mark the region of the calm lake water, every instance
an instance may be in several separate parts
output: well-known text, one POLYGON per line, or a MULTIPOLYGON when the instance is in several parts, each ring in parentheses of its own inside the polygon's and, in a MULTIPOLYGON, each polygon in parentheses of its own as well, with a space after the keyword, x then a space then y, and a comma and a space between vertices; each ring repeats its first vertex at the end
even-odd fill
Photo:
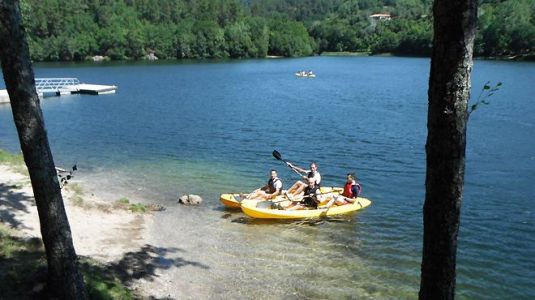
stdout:
MULTIPOLYGON (((210 62, 108 64, 98 65, 44 64, 35 66, 36 77, 76 77, 87 83, 119 85, 116 95, 86 96, 74 95, 43 99, 42 104, 49 138, 56 163, 67 167, 76 162, 80 169, 76 177, 86 183, 91 191, 111 201, 126 197, 135 202, 164 204, 168 210, 157 214, 151 228, 150 246, 159 257, 155 266, 157 275, 144 283, 156 297, 301 299, 305 298, 414 299, 418 294, 422 241, 422 209, 424 197, 426 121, 429 60, 415 58, 355 57, 314 57, 298 59, 257 60, 210 62), (218 199, 220 193, 251 190, 264 184, 271 168, 277 169, 287 188, 297 179, 293 172, 270 155, 276 148, 284 158, 302 166, 316 160, 326 186, 343 184, 345 172, 355 171, 363 185, 363 194, 373 201, 372 206, 352 216, 312 222, 260 222, 223 208, 218 199), (184 207, 176 205, 176 197, 188 193, 200 194, 205 200, 201 207, 184 207), (302 69, 315 71, 316 79, 295 78, 294 73, 302 69)), ((469 121, 465 189, 458 249, 457 298, 462 299, 535 299, 535 198, 535 63, 476 61, 473 72, 474 99, 486 81, 503 82, 502 89, 470 117, 469 121)), ((18 143, 9 105, 0 107, 0 148, 17 151, 18 143)))

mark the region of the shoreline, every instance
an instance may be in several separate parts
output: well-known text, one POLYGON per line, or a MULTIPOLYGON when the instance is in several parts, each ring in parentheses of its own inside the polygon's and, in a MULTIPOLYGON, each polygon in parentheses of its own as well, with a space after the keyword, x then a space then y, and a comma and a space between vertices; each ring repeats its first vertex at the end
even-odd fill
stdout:
MULTIPOLYGON (((75 181, 62 189, 63 201, 71 229, 72 236, 77 255, 89 256, 101 262, 109 262, 117 259, 126 253, 142 247, 147 239, 147 227, 152 217, 148 214, 138 214, 122 209, 91 194, 82 193, 81 183, 75 181)), ((39 219, 30 181, 27 175, 20 174, 11 167, 0 163, 0 210, 9 209, 10 218, 0 217, 1 222, 18 231, 28 238, 36 237, 41 238, 39 219)))
MULTIPOLYGON (((174 58, 168 59, 163 59, 156 61, 151 61, 144 59, 134 59, 112 60, 101 61, 83 60, 67 60, 45 61, 36 61, 33 65, 43 65, 66 64, 96 66, 107 66, 117 64, 129 63, 140 64, 163 64, 186 63, 219 62, 254 60, 260 60, 265 59, 267 60, 289 58, 306 58, 319 56, 328 57, 406 57, 410 58, 414 57, 419 58, 431 58, 431 55, 411 54, 398 54, 390 52, 376 53, 374 54, 369 51, 356 51, 358 52, 344 51, 337 52, 335 51, 327 51, 319 53, 314 53, 308 56, 289 57, 285 56, 269 55, 257 58, 214 58, 192 59, 191 58, 183 59, 174 58)), ((533 62, 535 61, 535 54, 527 53, 529 54, 518 54, 495 56, 474 56, 474 60, 504 61, 533 62)))
MULTIPOLYGON (((149 238, 150 227, 153 219, 153 213, 138 213, 129 211, 127 206, 117 203, 107 202, 91 193, 84 193, 82 182, 72 181, 62 189, 63 202, 67 214, 76 253, 79 258, 89 258, 116 270, 122 279, 132 292, 138 293, 139 282, 137 281, 136 272, 140 273, 146 272, 144 265, 136 266, 135 262, 144 260, 149 254, 146 250, 149 238)), ((19 165, 2 162, 0 166, 0 223, 15 233, 15 235, 25 240, 37 239, 41 240, 40 224, 29 176, 22 173, 19 165)))

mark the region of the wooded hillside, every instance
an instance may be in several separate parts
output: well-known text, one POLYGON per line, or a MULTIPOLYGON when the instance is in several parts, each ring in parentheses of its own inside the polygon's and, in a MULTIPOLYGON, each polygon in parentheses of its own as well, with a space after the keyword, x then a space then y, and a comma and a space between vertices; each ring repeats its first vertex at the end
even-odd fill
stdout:
MULTIPOLYGON (((353 52, 388 53, 403 55, 428 55, 431 49, 432 31, 431 0, 194 0, 20 0, 33 61, 62 61, 83 60, 95 55, 107 56, 114 60, 131 59, 141 59, 152 53, 162 59, 187 58, 234 58, 265 57, 269 55, 290 56, 307 56, 315 53, 349 51, 353 52), (373 14, 390 15, 381 20, 373 14)), ((535 52, 535 2, 531 0, 483 0, 479 10, 479 30, 476 40, 476 56, 497 56, 526 54, 535 52)))

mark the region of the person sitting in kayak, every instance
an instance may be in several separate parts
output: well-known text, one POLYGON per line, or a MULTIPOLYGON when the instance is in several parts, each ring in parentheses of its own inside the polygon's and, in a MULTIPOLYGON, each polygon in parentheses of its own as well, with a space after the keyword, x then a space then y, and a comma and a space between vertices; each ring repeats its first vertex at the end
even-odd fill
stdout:
POLYGON ((334 198, 328 202, 326 206, 328 207, 332 206, 333 202, 337 205, 343 205, 347 204, 354 203, 360 194, 362 189, 360 184, 356 180, 356 176, 352 173, 348 173, 346 177, 346 183, 344 184, 344 188, 342 194, 334 198))
POLYGON ((307 186, 308 179, 310 178, 314 179, 315 184, 319 189, 321 181, 321 175, 317 169, 317 165, 314 161, 310 165, 310 170, 306 170, 294 165, 290 163, 288 165, 293 169, 302 174, 303 181, 297 181, 288 191, 289 194, 296 196, 302 192, 307 186))
POLYGON ((266 199, 264 200, 272 199, 281 194, 283 186, 282 180, 278 178, 277 170, 272 169, 270 172, 270 178, 265 186, 255 190, 251 194, 246 197, 249 199, 266 199))
POLYGON ((315 178, 307 178, 308 185, 303 190, 302 200, 298 202, 293 198, 286 193, 286 195, 293 203, 283 209, 290 210, 317 209, 319 203, 321 202, 320 198, 321 198, 320 188, 316 184, 315 178))

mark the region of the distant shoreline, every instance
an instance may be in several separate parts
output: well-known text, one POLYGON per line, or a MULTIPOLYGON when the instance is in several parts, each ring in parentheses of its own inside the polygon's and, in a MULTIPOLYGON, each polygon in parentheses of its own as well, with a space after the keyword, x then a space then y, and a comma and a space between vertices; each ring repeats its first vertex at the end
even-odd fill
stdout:
MULTIPOLYGON (((251 59, 274 59, 291 58, 289 57, 272 55, 268 55, 263 58, 225 58, 181 59, 163 59, 156 61, 151 61, 144 59, 107 60, 103 61, 81 60, 65 60, 43 61, 34 61, 33 63, 37 65, 42 64, 66 63, 67 64, 86 64, 96 66, 100 65, 105 66, 115 63, 129 62, 138 63, 154 64, 174 62, 182 63, 187 62, 192 62, 237 61, 251 59)), ((308 56, 292 57, 295 58, 308 58, 316 56, 335 57, 365 57, 369 56, 380 57, 408 57, 431 58, 429 56, 414 54, 397 54, 389 52, 373 54, 368 51, 363 51, 355 52, 345 51, 337 52, 328 51, 308 56)), ((525 54, 502 56, 474 56, 474 59, 479 60, 519 61, 524 61, 528 62, 535 61, 535 53, 533 54, 525 54)))
MULTIPOLYGON (((319 55, 322 56, 339 56, 343 57, 360 56, 390 57, 409 57, 430 58, 430 56, 412 55, 402 55, 391 53, 390 52, 386 53, 373 54, 370 52, 355 52, 343 51, 341 52, 324 52, 319 55)), ((523 54, 519 55, 499 56, 474 56, 474 60, 482 60, 517 61, 535 61, 535 54, 523 54)))
MULTIPOLYGON (((322 56, 371 56, 371 52, 367 51, 363 52, 356 52, 342 51, 340 52, 323 52, 319 55, 322 56)), ((388 53, 386 56, 390 56, 388 53)))

